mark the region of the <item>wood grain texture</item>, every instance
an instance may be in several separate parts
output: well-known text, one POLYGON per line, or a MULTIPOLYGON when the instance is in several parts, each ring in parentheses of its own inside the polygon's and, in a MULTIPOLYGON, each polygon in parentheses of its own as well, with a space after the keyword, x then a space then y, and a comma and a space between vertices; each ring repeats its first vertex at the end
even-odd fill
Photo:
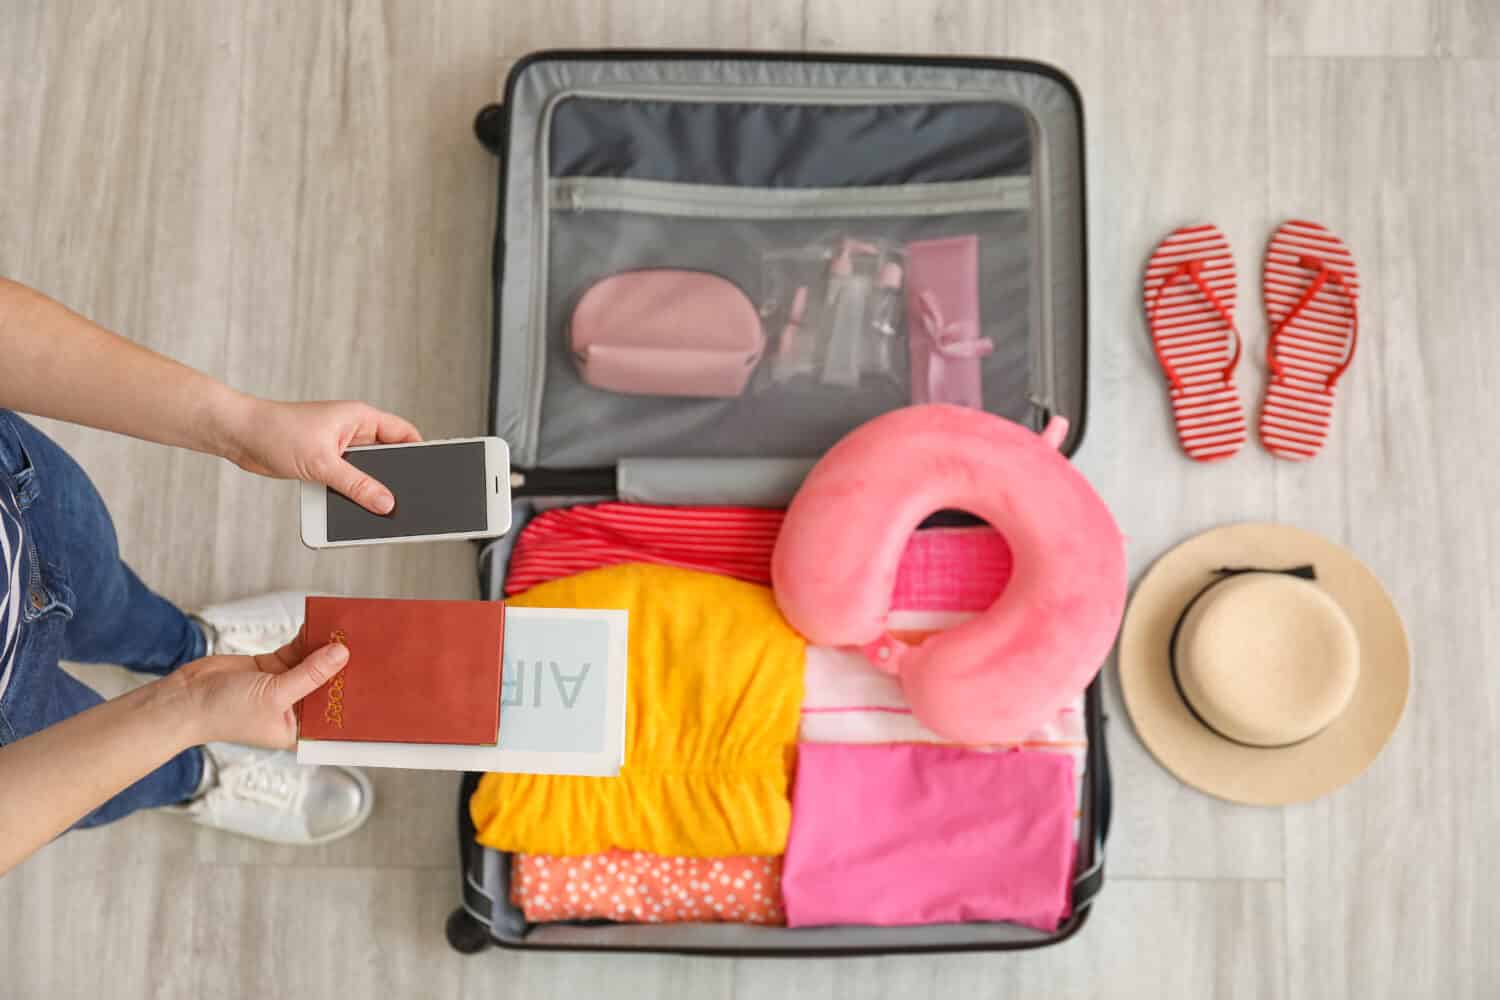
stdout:
POLYGON ((273 997, 288 1000, 317 1000, 334 997, 457 997, 463 980, 463 959, 449 948, 442 934, 443 921, 458 890, 455 869, 438 872, 416 869, 283 866, 272 869, 200 866, 194 881, 198 918, 193 925, 190 954, 182 956, 190 972, 191 991, 181 995, 193 998, 273 997))
MULTIPOLYGON (((562 953, 487 952, 464 962, 460 1000, 492 1000, 496 995, 578 997, 662 998, 729 997, 736 991, 736 961, 698 957, 649 957, 642 961, 639 956, 562 953)), ((804 964, 791 962, 789 969, 804 964)))
POLYGON ((1273 53, 1330 56, 1421 56, 1433 52, 1438 47, 1444 4, 1443 0, 1405 0, 1397 3, 1371 4, 1353 0, 1320 0, 1316 3, 1299 3, 1295 0, 1271 0, 1273 27, 1271 45, 1273 53))
POLYGON ((1282 908, 1281 887, 1277 882, 1219 880, 1196 882, 1146 881, 1120 883, 1110 889, 1110 906, 1094 914, 1083 934, 1055 948, 1002 955, 911 956, 850 960, 813 960, 785 963, 737 961, 733 995, 738 1000, 791 996, 837 1000, 901 1000, 912 997, 1068 997, 1086 998, 1205 997, 1265 1000, 1286 996, 1278 920, 1282 908), (1167 926, 1174 928, 1168 941, 1161 932, 1167 926))
POLYGON ((1500 7, 1489 0, 1454 0, 1442 6, 1445 27, 1439 49, 1441 54, 1471 57, 1495 58, 1500 55, 1500 7))
POLYGON ((193 931, 201 911, 199 891, 205 870, 193 864, 191 827, 174 817, 146 812, 107 827, 65 836, 0 881, 0 967, 5 970, 0 996, 22 1000, 100 1000, 104 998, 193 998, 193 931))
POLYGON ((1500 7, 1490 0, 1404 0, 1398 3, 1362 3, 1357 0, 1322 0, 1311 4, 1288 0, 1268 0, 1272 15, 1271 53, 1278 55, 1387 58, 1432 56, 1491 57, 1500 56, 1500 7))
MULTIPOLYGON (((1489 387, 1500 383, 1500 207, 1489 190, 1500 169, 1500 16, 1490 0, 1196 2, 795 0, 701 4, 648 0, 442 0, 439 4, 17 1, 0 7, 0 269, 135 337, 249 390, 286 397, 359 396, 408 415, 431 437, 475 433, 485 412, 495 162, 471 138, 473 112, 496 96, 509 62, 536 48, 616 45, 976 53, 1042 58, 1068 70, 1084 93, 1087 121, 1093 378, 1122 394, 1121 420, 1091 425, 1081 462, 1114 506, 1127 533, 1134 575, 1178 539, 1227 520, 1273 518, 1313 528, 1348 544, 1386 580, 1411 629, 1416 671, 1408 717, 1368 775, 1326 800, 1282 811, 1232 807, 1179 786, 1140 746, 1109 683, 1117 800, 1108 889, 1080 937, 1039 954, 790 962, 502 953, 459 959, 441 940, 442 919, 456 899, 451 777, 380 771, 376 817, 355 838, 305 852, 228 839, 161 815, 65 838, 0 882, 0 996, 183 997, 394 995, 849 996, 1473 997, 1500 993, 1498 881, 1482 853, 1500 834, 1500 802, 1481 768, 1500 725, 1494 502, 1500 475, 1486 448, 1500 427, 1489 387), (1230 236, 1240 274, 1241 392, 1253 416, 1264 384, 1259 258, 1273 225, 1296 214, 1324 221, 1348 240, 1365 278, 1363 338, 1325 455, 1305 467, 1273 462, 1253 442, 1229 464, 1203 468, 1181 458, 1140 310, 1141 267, 1154 242, 1177 224, 1213 220, 1230 236)), ((261 481, 218 462, 73 428, 48 426, 93 474, 116 516, 126 557, 170 598, 192 605, 285 586, 386 595, 473 595, 473 550, 463 543, 309 554, 295 540, 295 487, 261 481)))
MULTIPOLYGON (((43 290, 111 327, 197 367, 222 373, 226 364, 225 311, 230 274, 234 109, 238 96, 241 25, 233 9, 218 12, 189 5, 178 11, 39 4, 6 44, 18 49, 3 70, 6 131, 0 271, 43 290)), ((123 552, 137 570, 177 600, 203 593, 214 570, 202 540, 215 532, 218 487, 212 459, 49 423, 46 428, 94 475, 117 520, 123 552)))
POLYGON ((998 51, 993 43, 1003 38, 1011 4, 976 0, 938 0, 929 4, 904 3, 900 0, 873 0, 860 3, 811 3, 806 6, 807 26, 807 48, 815 50, 873 51, 923 53, 940 52, 998 51))
POLYGON ((1438 61, 1278 61, 1272 102, 1288 141, 1273 153, 1273 200, 1287 211, 1325 220, 1342 234, 1360 263, 1363 285, 1359 355, 1341 392, 1329 452, 1307 466, 1277 466, 1278 516, 1342 540, 1374 568, 1405 615, 1413 654, 1413 686, 1405 719, 1382 755, 1359 781, 1322 801, 1286 811, 1288 929, 1295 996, 1492 996, 1500 986, 1500 955, 1492 945, 1500 930, 1486 848, 1500 829, 1500 799, 1486 767, 1500 723, 1500 678, 1491 666, 1497 648, 1494 497, 1500 489, 1500 469, 1485 457, 1499 424, 1489 387, 1500 374, 1500 353, 1492 336, 1500 298, 1494 274, 1500 259, 1500 207, 1482 191, 1500 165, 1500 121, 1494 64, 1438 61))

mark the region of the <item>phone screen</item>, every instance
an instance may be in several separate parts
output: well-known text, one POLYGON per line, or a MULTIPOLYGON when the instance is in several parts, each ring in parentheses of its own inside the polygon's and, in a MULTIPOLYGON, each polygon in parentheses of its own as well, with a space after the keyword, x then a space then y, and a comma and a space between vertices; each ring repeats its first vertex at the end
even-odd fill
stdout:
POLYGON ((395 447, 346 452, 345 459, 389 487, 397 502, 391 514, 384 516, 374 515, 330 488, 327 492, 327 537, 329 541, 349 541, 462 532, 479 532, 487 529, 487 491, 484 441, 424 446, 395 447))

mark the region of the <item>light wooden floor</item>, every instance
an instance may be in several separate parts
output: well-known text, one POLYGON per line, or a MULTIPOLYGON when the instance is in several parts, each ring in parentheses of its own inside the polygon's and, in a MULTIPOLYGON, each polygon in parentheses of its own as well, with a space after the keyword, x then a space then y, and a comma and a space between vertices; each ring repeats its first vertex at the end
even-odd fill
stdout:
MULTIPOLYGON (((1027 955, 786 962, 451 954, 441 924, 455 900, 453 779, 413 773, 379 773, 380 808, 365 832, 339 844, 301 852, 237 842, 152 815, 59 841, 0 883, 0 995, 7 998, 484 996, 1137 997, 1482 997, 1500 993, 1500 878, 1488 860, 1500 831, 1500 791, 1491 770, 1500 707, 1496 388, 1500 378, 1500 5, 1494 0, 1089 0, 722 0, 493 0, 100 4, 11 0, 0 6, 0 269, 145 342, 256 392, 290 397, 361 396, 412 417, 430 437, 475 433, 483 426, 495 162, 471 139, 470 122, 516 56, 540 47, 623 45, 970 52, 1042 58, 1068 69, 1086 94, 1092 323, 1104 335, 1093 376, 1122 384, 1130 412, 1123 428, 1092 428, 1087 464, 1127 528, 1135 570, 1184 535, 1230 519, 1273 518, 1320 530, 1351 545, 1383 576, 1408 619, 1417 661, 1410 711, 1391 744, 1366 777, 1320 803, 1284 810, 1234 808, 1178 786, 1143 752, 1113 696, 1118 808, 1106 892, 1084 934, 1057 949, 1027 955), (1155 238, 1185 221, 1216 220, 1236 247, 1251 358, 1264 352, 1255 270, 1271 227, 1293 214, 1326 221, 1349 241, 1365 277, 1363 337, 1328 452, 1305 468, 1273 462, 1253 445, 1227 466, 1200 468, 1178 458, 1136 300, 1141 266, 1155 238)), ((472 552, 460 543, 310 555, 296 541, 293 486, 261 482, 211 460, 63 427, 57 430, 111 501, 128 559, 167 595, 189 605, 278 587, 311 586, 398 595, 474 593, 472 552)), ((1263 365, 1241 367, 1241 387, 1258 396, 1263 365)))

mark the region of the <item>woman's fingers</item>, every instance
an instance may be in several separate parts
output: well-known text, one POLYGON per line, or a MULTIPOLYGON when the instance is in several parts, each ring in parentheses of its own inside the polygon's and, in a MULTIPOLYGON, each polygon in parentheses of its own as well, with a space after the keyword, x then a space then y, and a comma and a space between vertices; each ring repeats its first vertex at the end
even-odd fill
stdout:
MULTIPOLYGON (((373 513, 384 515, 394 510, 395 498, 384 485, 340 456, 330 466, 326 476, 321 477, 324 483, 373 513)), ((348 439, 348 446, 413 443, 421 441, 421 435, 411 423, 400 417, 362 404, 351 404, 357 408, 343 418, 353 420, 353 433, 348 439)))
POLYGON ((331 643, 313 651, 298 664, 274 676, 271 681, 271 689, 275 703, 280 709, 287 709, 321 686, 343 669, 348 660, 349 653, 346 647, 338 643, 331 643))
POLYGON ((375 415, 377 423, 376 440, 381 443, 407 443, 420 442, 422 438, 420 433, 414 425, 399 416, 381 411, 376 411, 375 415))
POLYGON ((262 672, 278 674, 299 664, 305 657, 305 624, 293 639, 271 653, 256 656, 257 665, 262 672))
POLYGON ((353 445, 409 443, 422 441, 421 434, 413 424, 401 417, 363 404, 356 404, 360 407, 356 414, 357 425, 349 443, 353 445))
POLYGON ((341 494, 373 513, 381 515, 388 514, 394 509, 395 501, 390 491, 382 484, 341 457, 334 466, 325 483, 341 494))

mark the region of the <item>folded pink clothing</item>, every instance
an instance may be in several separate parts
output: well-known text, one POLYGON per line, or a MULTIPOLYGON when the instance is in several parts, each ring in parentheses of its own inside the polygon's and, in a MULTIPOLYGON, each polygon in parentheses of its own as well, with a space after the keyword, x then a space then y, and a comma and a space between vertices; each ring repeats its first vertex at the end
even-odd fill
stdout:
POLYGON ((847 745, 806 743, 799 746, 791 832, 783 867, 782 890, 788 926, 855 925, 895 926, 978 921, 1010 921, 1052 932, 1068 913, 1075 852, 1073 832, 1073 761, 1064 755, 1041 752, 984 753, 955 747, 918 744, 847 745))
POLYGON ((979 612, 988 609, 999 597, 1010 577, 1012 564, 1010 548, 1002 536, 989 527, 927 528, 914 533, 908 543, 899 566, 891 607, 896 610, 919 611, 979 612))
MULTIPOLYGON (((814 743, 949 743, 917 720, 909 708, 896 678, 870 669, 868 662, 859 651, 808 645, 806 653, 803 702, 798 732, 799 741, 814 743)), ((1074 761, 1075 839, 1082 815, 1087 756, 1086 699, 1081 695, 1043 726, 979 748, 992 752, 1023 749, 1066 754, 1074 761)), ((972 615, 965 613, 933 612, 894 612, 891 617, 892 627, 915 636, 950 626, 972 615)))
MULTIPOLYGON (((628 503, 603 503, 545 511, 531 520, 518 537, 510 559, 505 587, 507 594, 518 593, 539 584, 594 569, 630 562, 652 563, 721 574, 754 583, 770 584, 770 559, 785 512, 762 508, 639 505, 628 503)), ((903 610, 980 611, 995 601, 1010 577, 1011 559, 1009 548, 1001 536, 988 527, 933 528, 916 532, 908 544, 898 575, 891 607, 903 610)))

